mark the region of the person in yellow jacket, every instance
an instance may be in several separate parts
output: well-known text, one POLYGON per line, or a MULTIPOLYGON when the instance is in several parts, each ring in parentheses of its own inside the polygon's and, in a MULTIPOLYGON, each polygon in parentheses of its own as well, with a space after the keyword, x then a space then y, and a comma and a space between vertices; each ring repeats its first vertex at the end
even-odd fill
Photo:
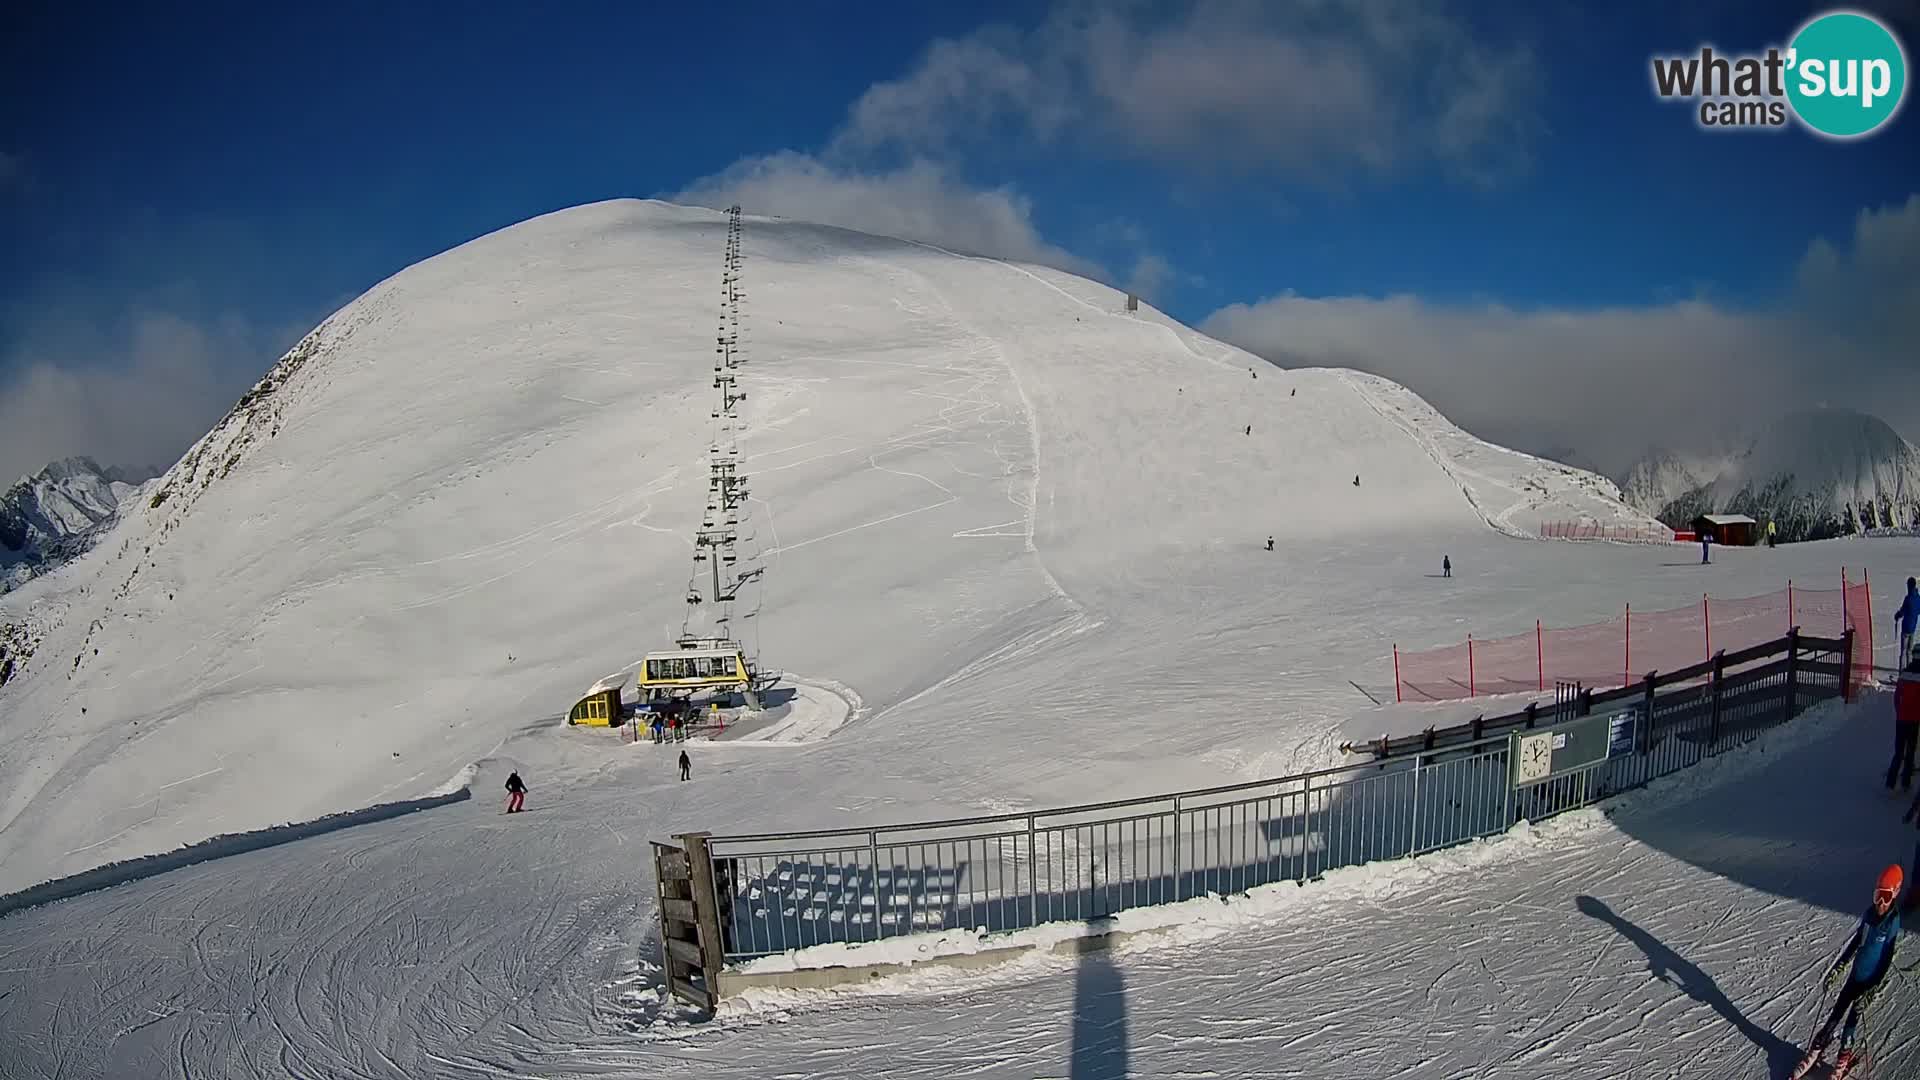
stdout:
POLYGON ((1766 530, 1766 538, 1767 546, 1771 548, 1776 546, 1776 525, 1774 521, 1769 520, 1766 530))

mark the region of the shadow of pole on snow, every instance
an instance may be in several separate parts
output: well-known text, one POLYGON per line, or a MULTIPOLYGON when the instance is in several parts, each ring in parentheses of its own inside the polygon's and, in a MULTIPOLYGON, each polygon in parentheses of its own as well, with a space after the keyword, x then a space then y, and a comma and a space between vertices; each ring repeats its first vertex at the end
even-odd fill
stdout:
POLYGON ((1069 1080, 1122 1080, 1129 1076, 1126 994, 1125 980, 1109 955, 1109 939, 1098 934, 1110 928, 1108 919, 1095 918, 1086 923, 1097 935, 1076 939, 1081 956, 1075 983, 1069 1080))
POLYGON ((1604 902, 1587 895, 1576 897, 1576 906, 1587 916, 1606 923, 1642 951, 1654 976, 1675 985, 1692 999, 1710 1007, 1766 1053, 1770 1077, 1787 1076, 1802 1055, 1799 1048, 1750 1020, 1730 1000, 1712 978, 1640 927, 1616 913, 1604 902))

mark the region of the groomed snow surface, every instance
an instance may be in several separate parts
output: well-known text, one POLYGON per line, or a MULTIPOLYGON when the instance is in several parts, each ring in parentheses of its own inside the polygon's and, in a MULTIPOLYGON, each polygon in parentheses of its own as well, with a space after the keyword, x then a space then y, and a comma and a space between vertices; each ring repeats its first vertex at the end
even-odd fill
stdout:
POLYGON ((1664 548, 1526 540, 1540 519, 1644 523, 1601 479, 1471 440, 1401 387, 1345 371, 1275 369, 1077 277, 824 228, 748 217, 744 236, 750 519, 768 574, 748 641, 824 696, 789 712, 791 740, 693 744, 694 781, 674 779, 677 750, 557 721, 587 684, 672 640, 704 493, 723 215, 626 201, 561 212, 488 236, 394 276, 328 320, 259 395, 83 559, 0 600, 0 621, 29 621, 44 637, 24 676, 0 691, 0 885, 11 890, 200 840, 473 785, 476 797, 214 859, 4 917, 0 1076, 43 1076, 1487 1076, 1759 1075, 1782 1052, 1763 1032, 1805 1037, 1809 968, 1842 937, 1873 873, 1914 837, 1872 790, 1888 723, 1884 699, 1826 719, 1809 742, 1728 786, 1606 824, 1584 818, 1403 869, 1367 869, 1214 910, 1205 924, 1076 961, 1036 959, 987 976, 912 976, 861 994, 760 1001, 696 1028, 659 1003, 647 840, 686 830, 769 831, 1013 811, 1251 779, 1322 765, 1367 700, 1351 684, 1391 685, 1391 643, 1413 648, 1715 596, 1752 595, 1871 562, 1885 613, 1920 544, 1886 539, 1719 553, 1707 568, 1664 548), (509 769, 527 778, 531 814, 506 818, 495 800, 509 769))

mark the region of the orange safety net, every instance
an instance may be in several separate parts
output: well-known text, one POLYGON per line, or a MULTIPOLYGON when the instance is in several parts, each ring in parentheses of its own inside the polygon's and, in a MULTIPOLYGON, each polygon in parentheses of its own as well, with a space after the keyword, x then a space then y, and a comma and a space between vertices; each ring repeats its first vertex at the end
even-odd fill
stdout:
POLYGON ((1841 589, 1803 589, 1789 583, 1785 590, 1754 597, 1719 599, 1703 596, 1696 604, 1658 611, 1635 611, 1626 606, 1619 617, 1585 626, 1550 628, 1537 623, 1532 632, 1496 638, 1470 638, 1464 643, 1416 652, 1395 651, 1396 701, 1438 701, 1493 694, 1543 691, 1556 682, 1577 682, 1590 688, 1626 685, 1656 671, 1672 671, 1778 639, 1796 625, 1809 636, 1841 637, 1848 628, 1856 632, 1848 694, 1872 678, 1873 626, 1868 583, 1852 583, 1843 569, 1841 589))

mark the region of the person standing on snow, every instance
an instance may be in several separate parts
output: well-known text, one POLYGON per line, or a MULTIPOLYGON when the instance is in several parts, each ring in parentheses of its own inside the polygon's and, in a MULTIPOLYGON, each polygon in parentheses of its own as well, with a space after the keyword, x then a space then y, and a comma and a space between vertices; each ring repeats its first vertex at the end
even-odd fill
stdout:
POLYGON ((1709 546, 1711 541, 1711 534, 1706 532, 1702 532, 1700 538, 1702 549, 1702 565, 1710 564, 1709 546))
POLYGON ((1271 551, 1274 549, 1275 539, 1271 534, 1267 539, 1266 544, 1266 550, 1271 551))
POLYGON ((1900 781, 1902 790, 1911 790, 1915 764, 1916 741, 1920 739, 1920 657, 1910 657, 1905 669, 1900 673, 1895 698, 1895 735, 1893 756, 1887 771, 1885 783, 1889 792, 1895 789, 1896 773, 1904 771, 1900 781))
POLYGON ((1451 567, 1450 556, 1443 555, 1443 578, 1451 578, 1451 567))
POLYGON ((1920 587, 1913 576, 1907 579, 1907 592, 1900 607, 1895 611, 1896 625, 1900 634, 1900 655, 1903 659, 1911 656, 1916 625, 1920 623, 1920 587))
POLYGON ((523 807, 524 800, 527 790, 517 771, 510 773, 504 786, 509 793, 506 811, 508 813, 520 812, 523 807))
POLYGON ((684 749, 680 754, 678 762, 681 781, 686 781, 690 779, 691 763, 688 755, 684 749))
POLYGON ((1837 1025, 1845 1018, 1835 1072, 1843 1073, 1852 1066, 1855 1055, 1850 1047, 1860 1022, 1892 968, 1900 925, 1896 903, 1903 884, 1904 872, 1897 863, 1885 868, 1876 884, 1873 899, 1849 943, 1831 967, 1824 983, 1830 989, 1837 984, 1851 959, 1851 971, 1826 1022, 1820 1027, 1801 1062, 1791 1074, 1794 1079, 1805 1075, 1820 1058, 1837 1025))

